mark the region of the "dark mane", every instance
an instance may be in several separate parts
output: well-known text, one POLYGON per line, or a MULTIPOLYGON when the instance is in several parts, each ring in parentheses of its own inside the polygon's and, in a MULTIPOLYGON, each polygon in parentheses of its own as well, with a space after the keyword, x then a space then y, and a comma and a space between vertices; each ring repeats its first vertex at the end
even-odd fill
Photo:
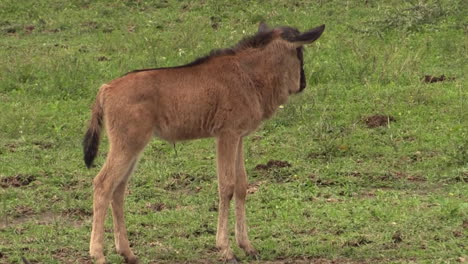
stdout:
POLYGON ((241 40, 233 49, 236 51, 238 51, 250 48, 260 48, 264 47, 270 43, 273 39, 273 31, 270 31, 266 32, 257 32, 255 35, 246 37, 241 40))
POLYGON ((171 67, 151 68, 134 70, 123 75, 124 76, 133 73, 165 69, 170 69, 190 67, 194 66, 199 65, 206 62, 212 58, 222 56, 230 56, 234 55, 238 52, 250 48, 260 48, 264 47, 270 43, 273 39, 273 31, 267 32, 258 32, 254 35, 245 37, 240 41, 232 48, 220 49, 215 49, 211 51, 208 55, 198 58, 191 62, 183 65, 171 67))

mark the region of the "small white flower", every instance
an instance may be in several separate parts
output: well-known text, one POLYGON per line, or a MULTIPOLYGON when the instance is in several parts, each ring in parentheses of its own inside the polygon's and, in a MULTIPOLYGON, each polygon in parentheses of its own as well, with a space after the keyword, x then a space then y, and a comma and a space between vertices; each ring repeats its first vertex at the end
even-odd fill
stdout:
POLYGON ((179 49, 178 52, 179 56, 181 56, 186 53, 185 52, 183 49, 179 49))

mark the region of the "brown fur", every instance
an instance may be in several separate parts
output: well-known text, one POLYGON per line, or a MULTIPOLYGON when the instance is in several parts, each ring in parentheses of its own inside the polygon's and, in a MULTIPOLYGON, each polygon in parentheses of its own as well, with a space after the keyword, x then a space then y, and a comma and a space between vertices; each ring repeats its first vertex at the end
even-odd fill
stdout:
POLYGON ((216 138, 217 148, 217 164, 219 195, 219 205, 218 228, 216 242, 224 260, 235 261, 235 257, 229 245, 228 219, 230 199, 235 196, 236 204, 236 239, 238 244, 248 255, 258 255, 248 238, 245 211, 245 203, 247 183, 242 146, 243 138, 256 129, 262 121, 271 117, 279 106, 287 101, 288 96, 300 92, 305 86, 305 79, 301 78, 302 66, 302 46, 316 40, 324 30, 322 26, 301 34, 296 29, 285 27, 270 29, 262 23, 257 34, 242 41, 232 49, 221 50, 187 65, 171 68, 151 69, 135 71, 101 86, 94 107, 89 129, 85 136, 84 147, 86 166, 90 166, 97 152, 100 131, 103 119, 110 144, 110 149, 105 164, 94 180, 93 221, 90 245, 90 254, 99 263, 106 262, 103 254, 104 222, 107 209, 111 203, 114 223, 115 242, 117 250, 130 263, 136 263, 137 259, 130 249, 125 226, 123 212, 124 194, 127 182, 143 149, 153 136, 172 142, 210 137, 216 138))

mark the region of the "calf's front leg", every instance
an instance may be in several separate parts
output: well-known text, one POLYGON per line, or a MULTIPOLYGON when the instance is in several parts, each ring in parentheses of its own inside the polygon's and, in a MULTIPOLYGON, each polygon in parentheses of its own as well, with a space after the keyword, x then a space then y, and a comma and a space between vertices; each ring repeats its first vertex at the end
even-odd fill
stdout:
POLYGON ((245 207, 246 195, 248 184, 246 171, 244 166, 243 147, 243 143, 241 138, 238 144, 236 164, 236 173, 235 196, 235 200, 236 208, 235 206, 236 222, 236 239, 239 247, 243 249, 247 255, 252 256, 258 259, 258 252, 252 245, 248 237, 247 230, 246 218, 245 207))
POLYGON ((218 183, 219 198, 218 219, 218 223, 216 241, 216 246, 220 251, 222 259, 229 262, 236 263, 237 260, 230 247, 229 242, 228 221, 230 202, 233 196, 236 182, 236 163, 238 144, 240 140, 240 136, 229 134, 225 134, 217 137, 217 161, 218 183))

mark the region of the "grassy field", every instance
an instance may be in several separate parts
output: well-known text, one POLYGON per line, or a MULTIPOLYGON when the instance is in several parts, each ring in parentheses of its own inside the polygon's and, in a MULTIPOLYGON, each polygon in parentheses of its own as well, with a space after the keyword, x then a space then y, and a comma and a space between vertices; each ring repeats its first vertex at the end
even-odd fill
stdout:
MULTIPOLYGON (((464 0, 415 1, 392 0, 340 1, 327 0, 219 1, 131 0, 113 1, 65 0, 23 1, 1 0, 0 9, 0 263, 18 263, 23 255, 33 263, 92 263, 87 256, 92 213, 92 180, 103 163, 107 148, 104 141, 95 169, 87 170, 82 160, 81 142, 98 86, 133 69, 180 65, 189 62, 213 49, 232 46, 244 36, 255 33, 260 20, 275 25, 290 25, 304 30, 323 24, 327 26, 325 34, 305 52, 305 67, 309 85, 302 94, 294 97, 264 126, 245 140, 246 164, 250 182, 247 211, 251 240, 260 252, 261 261, 249 259, 234 245, 234 250, 243 262, 264 263, 462 263, 468 258, 468 90, 467 86, 468 6, 464 0), (291 166, 257 166, 271 160, 287 161, 291 166), (430 83, 423 81, 425 75, 446 77, 444 81, 430 83)), ((215 246, 217 210, 217 190, 214 142, 209 139, 176 144, 177 154, 172 145, 156 139, 147 147, 129 187, 126 202, 126 218, 132 247, 143 263, 214 263, 219 261, 215 246)), ((107 218, 106 252, 110 263, 123 263, 114 250, 111 219, 107 218)))

